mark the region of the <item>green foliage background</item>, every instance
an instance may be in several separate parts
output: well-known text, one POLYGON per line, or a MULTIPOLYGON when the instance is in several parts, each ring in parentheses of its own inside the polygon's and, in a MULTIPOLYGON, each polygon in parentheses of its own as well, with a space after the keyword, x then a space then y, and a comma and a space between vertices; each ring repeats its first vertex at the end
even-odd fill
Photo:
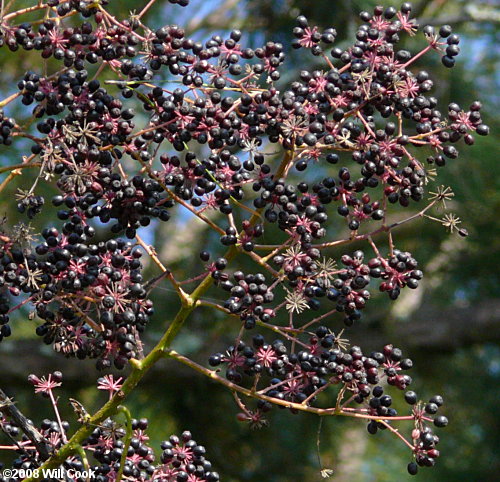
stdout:
MULTIPOLYGON (((378 295, 367 307, 362 320, 348 332, 352 342, 370 351, 389 341, 404 349, 415 361, 415 390, 427 398, 439 392, 445 397, 449 427, 442 431, 441 458, 434 470, 422 470, 417 479, 429 481, 496 481, 500 469, 498 428, 500 424, 498 405, 500 397, 500 334, 498 214, 500 207, 498 166, 499 37, 500 14, 494 2, 480 1, 423 0, 415 6, 421 17, 437 24, 450 22, 461 36, 462 55, 452 71, 442 68, 438 55, 428 55, 417 64, 431 73, 436 85, 434 93, 445 107, 451 100, 465 107, 478 98, 484 102, 484 118, 493 133, 487 138, 478 137, 475 147, 461 150, 461 156, 439 172, 438 184, 451 185, 456 194, 451 206, 471 235, 466 240, 447 234, 439 224, 421 219, 395 232, 396 244, 416 255, 426 276, 422 287, 414 298, 403 297, 392 305, 378 295), (449 332, 449 343, 439 343, 449 310, 466 319, 449 332), (488 333, 477 328, 475 314, 483 310, 492 319, 488 333), (412 328, 421 321, 422 311, 431 322, 427 332, 414 339, 412 328)), ((317 452, 318 419, 310 415, 296 415, 274 408, 269 427, 254 432, 235 420, 237 410, 228 391, 171 362, 162 362, 143 382, 126 404, 137 418, 147 416, 151 421, 151 441, 156 445, 172 433, 188 429, 207 446, 209 457, 225 481, 321 481, 317 452)), ((174 23, 185 25, 196 38, 205 39, 238 27, 245 32, 243 41, 254 47, 271 38, 289 46, 295 17, 301 12, 314 24, 336 27, 339 32, 338 46, 345 46, 356 30, 358 12, 377 4, 370 0, 335 1, 321 0, 246 0, 193 0, 186 10, 159 0, 146 15, 146 22, 153 27, 174 23)), ((75 419, 65 400, 70 396, 82 401, 91 412, 103 403, 103 394, 96 393, 95 386, 99 374, 91 363, 77 364, 53 354, 34 339, 35 321, 27 320, 27 311, 20 314, 12 339, 0 344, 0 363, 19 364, 19 369, 0 371, 0 387, 14 395, 23 411, 36 420, 50 416, 49 407, 33 397, 25 379, 31 370, 59 368, 68 373, 60 404, 65 417, 75 419)), ((407 450, 388 432, 369 437, 362 423, 326 418, 322 423, 320 451, 324 466, 334 470, 334 481, 406 481, 407 450)), ((201 271, 197 252, 205 248, 222 253, 204 226, 182 215, 177 224, 156 225, 146 235, 181 280, 201 271)), ((214 312, 198 310, 176 342, 176 349, 204 364, 208 355, 229 345, 239 329, 214 312)), ((35 53, 15 55, 0 49, 0 91, 4 97, 16 91, 15 84, 26 70, 41 69, 35 53)), ((148 333, 148 346, 153 344, 178 308, 176 295, 163 286, 154 293, 156 312, 148 333)), ((0 196, 0 212, 13 225, 21 219, 11 198, 15 187, 28 187, 34 173, 24 173, 0 196)), ((281 86, 296 79, 299 69, 323 68, 302 51, 290 53, 281 86)), ((24 145, 19 141, 11 148, 0 147, 0 166, 20 162, 24 145)), ((121 1, 111 5, 117 16, 126 16, 132 10, 142 8, 142 2, 121 1)), ((40 216, 32 223, 38 232, 56 217, 48 202, 47 217, 40 216)), ((26 117, 25 108, 19 103, 6 109, 8 115, 26 117)), ((405 43, 414 51, 424 42, 421 35, 405 43)), ((49 201, 54 189, 47 184, 38 189, 49 201)), ((342 227, 333 225, 331 236, 343 236, 342 227)), ((313 174, 319 177, 326 168, 318 166, 313 174)), ((338 258, 343 252, 332 250, 328 255, 338 258)), ((149 275, 157 274, 154 266, 148 266, 149 275)), ((265 239, 270 243, 274 233, 268 232, 265 239)), ((332 321, 333 329, 342 321, 332 321)), ((8 460, 1 452, 0 461, 8 460)))

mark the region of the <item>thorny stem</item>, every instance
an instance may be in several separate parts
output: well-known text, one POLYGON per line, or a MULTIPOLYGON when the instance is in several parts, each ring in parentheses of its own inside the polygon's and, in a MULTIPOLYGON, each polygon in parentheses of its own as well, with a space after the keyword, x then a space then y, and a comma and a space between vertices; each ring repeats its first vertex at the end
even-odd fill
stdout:
POLYGON ((251 416, 251 412, 249 411, 241 400, 236 393, 236 392, 233 391, 232 393, 236 403, 241 410, 250 418, 251 416))

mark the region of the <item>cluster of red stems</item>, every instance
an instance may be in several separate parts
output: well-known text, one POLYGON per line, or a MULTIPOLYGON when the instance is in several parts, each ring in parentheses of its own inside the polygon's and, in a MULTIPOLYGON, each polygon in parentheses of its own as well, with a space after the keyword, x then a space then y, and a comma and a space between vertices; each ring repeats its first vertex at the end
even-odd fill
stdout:
MULTIPOLYGON (((414 71, 414 63, 427 52, 438 52, 445 67, 453 67, 461 39, 448 26, 423 28, 424 48, 416 54, 396 47, 401 35, 415 35, 419 29, 408 4, 363 12, 354 44, 344 50, 335 46, 335 28, 319 29, 298 16, 292 46, 314 55, 321 69, 302 72, 284 91, 278 88, 285 46, 272 41, 257 49, 244 48, 238 29, 201 43, 188 37, 182 27, 170 24, 153 31, 141 22, 154 0, 128 19, 115 19, 105 0, 43 0, 26 9, 1 12, 0 45, 13 52, 34 51, 31 58, 41 57, 48 67, 26 72, 15 93, 0 103, 3 108, 17 99, 31 108, 26 126, 0 112, 0 142, 8 147, 20 137, 32 142, 31 152, 19 163, 2 167, 1 192, 26 169, 36 169, 36 183, 15 193, 19 211, 31 219, 47 208, 37 190, 40 181, 58 189, 51 202, 57 209, 57 226, 46 226, 37 242, 26 224, 4 225, 0 234, 0 341, 10 335, 10 313, 28 305, 39 323, 35 333, 65 357, 95 358, 98 370, 131 368, 125 381, 105 375, 98 387, 109 391, 109 401, 92 417, 73 399, 79 425, 70 438, 70 424, 60 419, 53 391, 61 382, 61 373, 29 378, 37 391, 51 399, 56 417, 36 427, 4 398, 0 426, 18 455, 12 467, 25 470, 53 467, 96 470, 91 481, 135 480, 192 482, 220 480, 188 431, 163 443, 159 463, 147 443, 147 420, 132 420, 122 402, 159 358, 173 358, 231 389, 239 409, 238 419, 257 427, 266 423, 264 416, 275 404, 291 411, 360 418, 368 423, 368 431, 389 430, 410 448, 413 459, 407 470, 413 475, 420 466, 434 466, 439 454, 433 427, 447 426, 447 418, 436 413, 444 401, 438 394, 425 403, 407 388, 413 380, 406 374, 413 362, 390 344, 379 352, 365 353, 342 337, 339 322, 349 327, 360 318, 374 283, 394 301, 404 288, 416 289, 423 274, 412 254, 395 248, 392 233, 399 225, 425 216, 465 236, 453 214, 438 220, 425 213, 454 195, 442 185, 426 192, 438 169, 457 157, 459 140, 472 146, 475 134, 488 135, 477 100, 467 110, 452 102, 443 114, 431 92, 434 84, 426 71, 414 71), (173 214, 185 210, 220 235, 221 253, 201 251, 202 270, 191 279, 179 280, 139 235, 153 220, 168 221, 173 214), (171 343, 190 314, 200 307, 210 307, 236 319, 241 328, 232 346, 210 356, 208 369, 171 349, 171 343), (140 338, 154 312, 150 292, 160 283, 170 283, 178 295, 181 307, 156 346, 145 354, 140 338), (390 206, 411 207, 421 201, 426 207, 404 219, 389 223, 390 206), (365 240, 372 257, 359 250, 331 259, 329 249, 365 240), (411 413, 399 416, 385 390, 402 390, 411 413), (141 273, 145 254, 162 270, 158 277, 146 281, 141 273), (259 272, 243 273, 236 262, 241 255, 251 257, 259 272), (345 239, 325 240, 331 222, 345 230, 345 239), (220 304, 204 297, 210 286, 228 294, 220 304), (308 169, 327 176, 322 179, 309 175, 295 181, 296 172, 308 169), (40 11, 40 21, 20 23, 24 14, 40 11), (380 252, 373 238, 388 237, 387 252, 380 252), (272 224, 274 245, 259 242, 272 224), (398 422, 411 424, 408 438, 393 426, 398 422), (272 331, 273 341, 249 332, 255 330, 272 331), (127 420, 124 427, 114 420, 122 412, 127 420), (97 230, 108 241, 93 242, 97 230), (251 409, 242 399, 257 400, 251 409), (337 388, 333 404, 329 388, 337 388)), ((170 1, 185 7, 187 0, 170 1)))

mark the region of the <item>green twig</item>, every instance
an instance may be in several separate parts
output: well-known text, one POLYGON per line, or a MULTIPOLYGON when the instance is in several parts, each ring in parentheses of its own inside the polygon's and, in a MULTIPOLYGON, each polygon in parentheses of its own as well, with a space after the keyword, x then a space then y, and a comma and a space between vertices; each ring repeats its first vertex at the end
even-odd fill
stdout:
POLYGON ((125 464, 127 457, 128 450, 130 446, 131 440, 133 434, 132 427, 132 420, 130 412, 125 406, 121 405, 117 408, 117 411, 123 413, 126 418, 126 436, 122 454, 121 456, 119 469, 116 478, 116 482, 120 482, 122 477, 125 464))
POLYGON ((87 472, 86 482, 90 482, 90 467, 86 453, 82 446, 81 445, 77 447, 76 446, 76 451, 80 456, 82 460, 86 474, 87 472))

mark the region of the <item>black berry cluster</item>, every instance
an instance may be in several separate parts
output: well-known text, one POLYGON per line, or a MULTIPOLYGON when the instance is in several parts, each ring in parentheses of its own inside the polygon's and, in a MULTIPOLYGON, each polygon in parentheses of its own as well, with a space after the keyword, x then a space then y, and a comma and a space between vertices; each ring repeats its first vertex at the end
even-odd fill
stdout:
POLYGON ((393 256, 389 257, 387 261, 376 258, 370 261, 369 266, 371 276, 384 280, 380 285, 380 290, 388 293, 391 299, 397 299, 400 293, 401 288, 407 286, 412 289, 416 289, 423 276, 422 270, 417 269, 418 263, 409 252, 402 252, 394 249, 393 256))
POLYGON ((8 146, 12 144, 12 132, 16 125, 15 119, 6 117, 3 110, 0 108, 0 144, 8 146))
MULTIPOLYGON (((206 459, 206 448, 196 442, 189 431, 184 431, 180 437, 173 435, 166 441, 161 442, 161 455, 158 463, 152 448, 148 444, 149 437, 147 433, 149 423, 147 418, 131 419, 125 425, 112 418, 108 418, 94 427, 90 435, 82 443, 80 447, 90 455, 85 462, 79 453, 65 461, 62 468, 76 472, 87 473, 88 477, 78 478, 74 481, 83 482, 86 478, 94 482, 105 482, 116 479, 118 475, 138 481, 187 482, 217 482, 220 477, 213 469, 210 461, 206 459)), ((19 424, 15 422, 6 414, 0 413, 0 429, 19 446, 18 457, 12 462, 12 468, 27 471, 38 469, 47 456, 43 456, 27 435, 23 433, 25 423, 29 423, 33 429, 38 431, 40 437, 37 443, 44 444, 48 454, 58 450, 66 443, 71 423, 61 419, 55 404, 56 420, 44 419, 36 428, 30 420, 19 424)), ((35 386, 35 392, 54 401, 54 390, 62 384, 62 372, 54 372, 45 377, 29 376, 29 381, 35 386)), ((69 399, 80 424, 87 424, 90 417, 81 403, 73 399, 69 399)), ((121 385, 109 375, 99 380, 98 388, 116 392, 121 385)), ((20 477, 14 478, 1 477, 0 482, 20 481, 20 477)))
MULTIPOLYGON (((388 346, 384 347, 384 352, 374 352, 366 357, 357 345, 347 349, 339 335, 335 335, 324 326, 320 326, 304 347, 295 353, 289 353, 283 341, 277 340, 272 343, 266 343, 263 335, 254 335, 251 347, 242 341, 235 347, 229 347, 225 354, 217 353, 210 357, 209 364, 214 367, 225 365, 227 379, 235 383, 242 383, 245 378, 258 376, 259 381, 266 379, 269 387, 261 391, 267 396, 297 403, 302 403, 307 399, 309 405, 313 405, 319 393, 328 385, 341 384, 352 393, 355 401, 360 404, 367 402, 371 394, 370 385, 377 385, 382 379, 386 379, 388 384, 403 390, 412 382, 411 378, 407 375, 399 372, 412 368, 412 360, 402 358, 401 350, 388 346)), ((377 410, 379 406, 369 400, 370 413, 382 416, 396 416, 396 411, 377 410)))
MULTIPOLYGON (((153 312, 152 304, 143 285, 141 257, 142 251, 121 239, 94 244, 86 243, 90 236, 77 216, 73 216, 70 222, 66 223, 62 234, 55 228, 46 228, 42 233, 44 242, 36 246, 34 252, 23 251, 6 238, 0 254, 0 285, 12 296, 29 295, 38 315, 44 322, 35 330, 45 343, 53 345, 55 350, 69 356, 98 358, 98 368, 108 368, 114 360, 115 367, 123 368, 129 359, 136 356, 136 344, 153 312)), ((9 297, 2 293, 0 307, 2 327, 0 331, 2 338, 10 335, 9 319, 10 305, 9 297)))
MULTIPOLYGON (((154 310, 148 292, 160 281, 170 282, 183 305, 164 338, 168 346, 188 314, 203 305, 237 316, 245 329, 271 329, 279 339, 269 344, 258 334, 247 345, 243 329, 231 348, 210 358, 211 367, 226 366, 226 379, 199 365, 197 370, 258 399, 256 411, 249 411, 237 397, 241 419, 260 427, 273 402, 297 410, 318 412, 317 399, 331 384, 338 387, 337 399, 328 413, 366 418, 370 434, 404 420, 414 423, 410 445, 415 459, 408 467, 432 466, 440 453, 434 448, 438 441, 427 424, 446 426, 445 416, 434 416, 443 401, 438 395, 423 405, 412 391, 404 396, 413 407, 411 415, 397 415, 383 384, 407 390, 412 362, 390 344, 368 356, 328 327, 340 318, 348 328, 359 319, 375 284, 394 301, 405 287, 416 289, 423 275, 411 253, 395 249, 391 231, 401 224, 423 215, 465 236, 453 214, 437 220, 427 210, 452 198, 448 187, 427 188, 439 168, 458 157, 461 141, 467 146, 490 131, 481 118, 481 103, 474 101, 467 110, 452 102, 441 112, 430 73, 414 67, 419 58, 431 51, 438 52, 445 67, 453 67, 461 39, 449 26, 422 28, 426 46, 414 54, 399 45, 402 35, 416 35, 420 28, 408 3, 361 13, 353 44, 335 44, 337 33, 333 26, 321 30, 299 15, 292 46, 313 55, 320 68, 299 71, 290 85, 278 85, 285 60, 285 45, 270 41, 257 48, 245 47, 242 32, 236 29, 223 36, 214 34, 204 42, 189 37, 182 26, 171 24, 152 30, 142 22, 153 1, 125 20, 114 17, 108 1, 52 0, 15 12, 1 11, 0 48, 31 51, 44 60, 47 68, 34 67, 18 81, 18 91, 0 104, 4 107, 18 97, 29 110, 27 122, 19 122, 0 111, 0 144, 9 147, 19 136, 32 142, 31 154, 23 158, 0 186, 1 191, 26 167, 37 167, 35 184, 16 192, 17 209, 29 219, 54 208, 56 222, 45 225, 38 242, 23 225, 0 231, 0 341, 11 334, 10 313, 28 304, 41 321, 36 331, 43 341, 67 356, 96 358, 98 369, 124 368, 131 359, 133 370, 143 373, 141 336, 154 310), (157 220, 166 221, 183 209, 216 231, 215 241, 226 254, 199 253, 204 266, 196 277, 180 280, 141 239, 139 232, 157 220), (155 280, 143 280, 140 244, 163 271, 155 280), (392 212, 427 202, 420 212, 393 222, 392 212), (224 300, 204 300, 204 294, 212 283, 227 293, 224 300), (42 181, 58 189, 48 204, 37 190, 42 181), (365 251, 341 248, 353 242, 369 242, 374 255, 365 258, 365 251), (244 269, 233 260, 242 254, 258 264, 257 272, 244 269), (379 235, 390 233, 388 251, 378 247, 379 235), (24 23, 16 17, 38 12, 39 19, 24 23), (343 249, 333 257, 326 256, 329 248, 343 249), (333 227, 340 238, 326 240, 333 227), (278 167, 273 156, 276 151, 283 155, 278 167), (314 179, 319 164, 322 175, 314 179), (115 238, 123 233, 130 241, 115 238)), ((133 438, 128 444, 126 431, 109 419, 93 432, 86 445, 93 450, 99 482, 122 476, 135 480, 218 481, 203 451, 187 432, 164 443, 160 466, 155 466, 153 453, 146 443, 147 420, 133 421, 133 438)), ((55 450, 65 443, 66 426, 48 421, 40 428, 55 450)), ((55 373, 47 379, 32 378, 37 390, 49 396, 60 381, 55 373)), ((41 463, 36 450, 27 449, 15 462, 27 469, 41 463)), ((100 383, 113 397, 121 385, 104 376, 100 383)), ((2 421, 12 434, 19 435, 14 426, 2 421)), ((82 467, 77 456, 66 464, 82 467)), ((184 7, 188 0, 169 0, 184 7)), ((156 349, 169 356, 166 345, 156 349)))
POLYGON ((223 281, 220 285, 223 289, 230 292, 231 296, 225 303, 225 307, 233 314, 239 314, 241 319, 244 321, 244 326, 249 329, 255 327, 257 318, 267 323, 275 314, 273 310, 265 307, 263 305, 270 303, 274 300, 274 295, 266 283, 266 278, 262 273, 250 274, 245 275, 242 271, 238 271, 232 274, 233 282, 230 280, 223 281))

